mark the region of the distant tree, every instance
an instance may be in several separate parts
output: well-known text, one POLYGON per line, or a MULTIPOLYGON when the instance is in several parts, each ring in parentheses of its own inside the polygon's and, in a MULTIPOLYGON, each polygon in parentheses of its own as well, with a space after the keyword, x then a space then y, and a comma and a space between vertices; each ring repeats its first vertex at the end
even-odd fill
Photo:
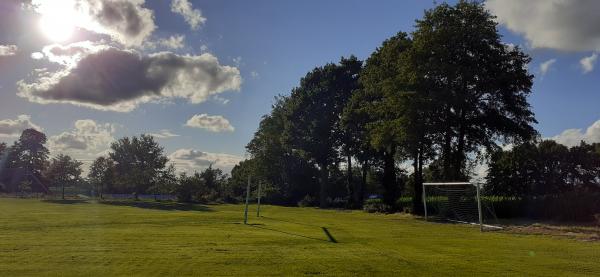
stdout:
POLYGON ((201 189, 204 185, 204 181, 197 172, 189 176, 185 173, 183 173, 179 176, 177 184, 175 188, 175 193, 177 197, 179 202, 190 202, 194 201, 201 189))
POLYGON ((88 175, 88 179, 91 184, 95 190, 98 194, 101 199, 104 193, 111 190, 114 186, 115 180, 115 165, 113 160, 107 157, 102 157, 102 156, 95 159, 90 168, 88 175))
POLYGON ((200 177, 203 179, 203 183, 204 187, 201 192, 203 198, 208 201, 213 201, 219 199, 223 199, 224 195, 224 190, 227 176, 223 172, 220 168, 212 168, 212 163, 210 166, 200 173, 200 177))
POLYGON ((18 184, 18 191, 23 195, 21 196, 25 196, 32 191, 32 182, 29 180, 24 180, 18 184))
POLYGON ((136 200, 138 194, 147 192, 148 188, 156 184, 160 175, 161 171, 165 169, 168 159, 164 153, 164 149, 156 142, 152 136, 142 134, 139 138, 135 136, 131 138, 127 137, 122 138, 112 144, 109 155, 115 164, 115 168, 117 184, 124 190, 135 193, 136 200))
POLYGON ((25 129, 19 138, 9 150, 9 154, 7 163, 7 167, 12 168, 22 168, 28 171, 28 174, 33 174, 39 178, 46 165, 48 157, 49 151, 44 145, 47 141, 46 135, 45 134, 34 129, 25 129))
POLYGON ((160 172, 158 179, 153 186, 148 189, 151 193, 155 195, 155 201, 157 195, 164 194, 168 194, 173 193, 178 182, 177 178, 176 171, 174 164, 170 164, 168 167, 160 172))
POLYGON ((0 142, 0 156, 2 156, 5 152, 7 147, 6 143, 2 142, 0 142))
POLYGON ((44 175, 50 182, 54 187, 61 186, 62 188, 62 199, 65 199, 65 186, 67 185, 71 186, 77 183, 80 179, 82 171, 81 167, 82 163, 78 161, 73 159, 67 155, 60 154, 52 159, 48 167, 44 172, 44 175))
POLYGON ((568 183, 570 183, 577 189, 587 193, 592 192, 600 192, 600 143, 589 144, 582 141, 579 145, 571 148, 569 152, 569 165, 567 175, 568 183))

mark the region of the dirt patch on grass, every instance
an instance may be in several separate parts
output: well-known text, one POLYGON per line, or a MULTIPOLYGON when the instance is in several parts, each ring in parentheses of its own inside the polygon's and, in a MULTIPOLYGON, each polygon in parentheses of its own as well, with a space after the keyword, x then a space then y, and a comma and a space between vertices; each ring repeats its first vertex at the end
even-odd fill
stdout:
POLYGON ((521 234, 546 235, 562 237, 573 239, 580 241, 596 242, 600 242, 600 227, 596 226, 590 226, 560 225, 537 223, 531 223, 533 224, 512 225, 506 226, 503 231, 506 232, 521 234))

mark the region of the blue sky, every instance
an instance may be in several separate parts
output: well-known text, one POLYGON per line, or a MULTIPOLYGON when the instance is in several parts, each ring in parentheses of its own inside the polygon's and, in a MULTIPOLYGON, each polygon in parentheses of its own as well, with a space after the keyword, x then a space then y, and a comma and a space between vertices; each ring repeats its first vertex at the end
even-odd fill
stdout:
MULTIPOLYGON (((0 6, 0 18, 12 19, 10 26, 0 19, 0 54, 0 93, 0 140, 10 142, 15 139, 16 129, 33 126, 44 130, 50 139, 51 150, 66 152, 79 159, 90 160, 104 152, 112 139, 143 133, 162 133, 167 135, 158 139, 173 160, 183 169, 199 169, 210 161, 227 170, 244 156, 246 143, 250 140, 262 116, 269 112, 274 96, 288 93, 311 68, 353 54, 364 60, 385 39, 400 31, 412 32, 415 19, 420 18, 424 10, 434 6, 433 1, 198 1, 169 1, 115 0, 111 2, 134 3, 128 6, 140 14, 141 23, 151 26, 136 33, 126 32, 114 20, 101 27, 80 24, 66 41, 56 41, 38 23, 43 10, 21 5, 18 0, 9 0, 0 6), (197 80, 188 86, 177 87, 178 78, 160 88, 151 100, 138 100, 123 111, 112 108, 117 102, 81 105, 76 102, 87 96, 64 93, 56 89, 48 94, 39 86, 43 77, 59 71, 76 72, 72 67, 54 62, 42 48, 55 43, 71 51, 75 42, 90 41, 76 64, 87 59, 87 55, 97 55, 100 62, 107 59, 104 55, 108 46, 128 58, 132 52, 143 61, 153 62, 159 59, 154 53, 173 53, 162 58, 185 63, 190 68, 211 68, 223 75, 224 80, 212 81, 219 87, 205 90, 210 96, 172 90, 190 90, 203 85, 197 77, 185 73, 188 67, 182 67, 183 77, 197 80), (183 41, 168 46, 164 39, 184 36, 183 41), (16 85, 21 79, 26 84, 37 84, 37 88, 28 90, 16 85), (40 59, 31 58, 33 52, 39 52, 40 59), (34 73, 39 68, 46 68, 46 72, 34 73), (173 12, 173 4, 183 9, 173 12), (150 11, 154 16, 143 17, 150 11)), ((600 142, 600 122, 595 129, 593 124, 600 119, 598 73, 594 68, 585 74, 580 61, 586 57, 591 67, 595 65, 594 53, 600 46, 600 32, 580 27, 594 21, 585 10, 600 10, 600 4, 586 2, 589 7, 564 11, 572 6, 542 9, 549 1, 532 1, 519 5, 519 1, 489 1, 489 6, 498 16, 505 42, 521 46, 533 59, 528 70, 536 75, 533 93, 530 100, 539 122, 537 128, 544 137, 555 137, 563 143, 572 144, 580 139, 600 142), (533 28, 538 25, 552 27, 552 19, 561 20, 564 33, 582 32, 581 37, 546 36, 533 28), (574 46, 561 43, 565 39, 583 42, 574 46), (568 23, 574 17, 584 22, 568 23)), ((96 19, 106 23, 107 14, 96 6, 96 19)), ((109 68, 102 76, 116 72, 109 68)), ((114 99, 121 102, 119 95, 112 95, 114 99)), ((128 80, 121 73, 118 80, 128 80)), ((100 79, 114 81, 111 76, 100 79)), ((570 0, 575 4, 582 1, 570 0)))

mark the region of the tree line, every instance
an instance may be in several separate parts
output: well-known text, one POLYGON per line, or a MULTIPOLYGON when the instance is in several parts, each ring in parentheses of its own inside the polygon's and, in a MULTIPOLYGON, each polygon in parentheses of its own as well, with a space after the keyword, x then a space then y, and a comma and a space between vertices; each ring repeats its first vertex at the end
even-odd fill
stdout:
POLYGON ((527 99, 531 92, 534 76, 527 71, 531 58, 519 48, 502 42, 494 18, 480 2, 461 1, 455 5, 443 4, 425 12, 423 17, 417 21, 413 33, 400 32, 385 41, 363 62, 353 55, 315 68, 304 76, 290 94, 276 97, 271 112, 263 117, 257 130, 246 148, 252 157, 233 168, 232 178, 244 179, 248 175, 256 176, 269 186, 275 201, 286 205, 306 201, 318 202, 318 206, 339 205, 352 208, 361 207, 366 196, 380 196, 388 207, 397 207, 397 200, 404 196, 412 197, 411 211, 418 214, 422 212, 422 181, 469 181, 473 175, 473 165, 482 160, 491 160, 488 193, 508 195, 517 187, 520 192, 516 197, 530 197, 537 187, 545 187, 539 192, 546 194, 563 192, 549 187, 571 187, 575 183, 587 183, 586 188, 598 192, 600 167, 594 157, 598 156, 597 146, 583 145, 572 149, 570 161, 567 165, 556 156, 544 157, 502 150, 502 145, 518 145, 511 151, 548 146, 551 142, 540 142, 540 136, 533 126, 537 122, 527 99), (540 167, 536 173, 531 174, 519 165, 505 161, 507 155, 518 155, 526 165, 530 160, 560 164, 571 173, 547 183, 547 168, 540 167), (522 173, 507 179, 508 172, 522 173), (583 170, 581 162, 590 161, 583 170))
POLYGON ((149 135, 144 135, 122 138, 112 143, 107 155, 96 158, 90 166, 88 176, 82 176, 82 162, 60 153, 51 158, 45 145, 47 141, 46 134, 34 129, 26 129, 12 146, 8 147, 5 143, 0 143, 0 156, 4 162, 0 167, 0 191, 25 193, 34 192, 58 194, 65 199, 65 189, 82 191, 87 194, 93 192, 102 197, 103 194, 132 194, 136 199, 139 194, 173 194, 181 201, 190 202, 238 201, 242 196, 245 183, 231 183, 229 177, 220 169, 210 166, 202 171, 191 174, 176 172, 175 167, 164 153, 164 149, 149 135))

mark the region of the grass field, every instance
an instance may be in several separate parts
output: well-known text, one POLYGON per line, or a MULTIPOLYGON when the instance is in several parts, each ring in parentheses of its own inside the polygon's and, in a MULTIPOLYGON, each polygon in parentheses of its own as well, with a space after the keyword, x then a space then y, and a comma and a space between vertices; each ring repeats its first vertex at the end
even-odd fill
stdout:
POLYGON ((99 203, 75 201, 67 202, 0 198, 0 276, 42 275, 47 276, 109 276, 254 275, 465 275, 590 276, 600 276, 600 243, 578 241, 547 236, 520 235, 497 232, 482 233, 472 226, 430 223, 399 214, 387 215, 343 211, 263 206, 261 219, 255 217, 255 206, 251 210, 250 225, 242 225, 243 205, 185 205, 172 203, 128 202, 99 203))

